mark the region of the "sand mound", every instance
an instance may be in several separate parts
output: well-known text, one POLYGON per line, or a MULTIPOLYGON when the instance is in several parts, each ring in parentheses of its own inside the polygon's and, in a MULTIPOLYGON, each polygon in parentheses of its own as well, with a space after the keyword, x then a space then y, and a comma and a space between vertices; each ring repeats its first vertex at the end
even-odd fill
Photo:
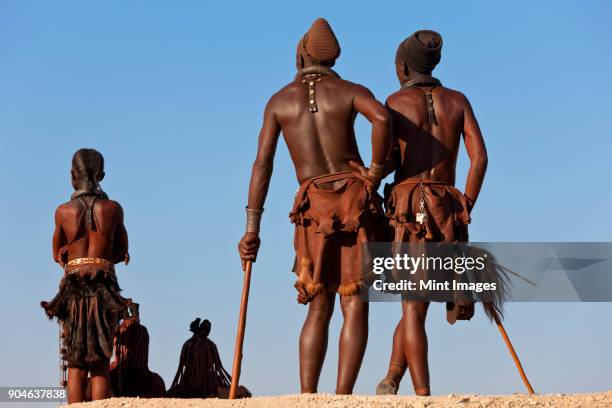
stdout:
POLYGON ((148 399, 118 398, 82 404, 75 404, 70 407, 97 408, 152 408, 162 407, 181 408, 185 407, 204 408, 263 408, 311 407, 326 408, 366 408, 371 407, 406 408, 410 407, 417 408, 468 407, 489 408, 508 407, 553 407, 558 408, 573 407, 612 407, 612 391, 603 393, 589 394, 567 394, 537 395, 533 396, 518 394, 507 396, 450 395, 431 397, 397 396, 338 396, 325 394, 307 395, 290 395, 274 397, 257 397, 234 401, 214 399, 148 399))

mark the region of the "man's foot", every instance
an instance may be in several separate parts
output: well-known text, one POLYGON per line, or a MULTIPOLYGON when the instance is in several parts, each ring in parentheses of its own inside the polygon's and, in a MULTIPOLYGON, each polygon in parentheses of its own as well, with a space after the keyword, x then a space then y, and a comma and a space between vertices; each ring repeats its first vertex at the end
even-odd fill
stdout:
POLYGON ((396 385, 394 381, 388 378, 384 378, 384 379, 380 381, 376 388, 376 395, 396 395, 399 387, 396 385))

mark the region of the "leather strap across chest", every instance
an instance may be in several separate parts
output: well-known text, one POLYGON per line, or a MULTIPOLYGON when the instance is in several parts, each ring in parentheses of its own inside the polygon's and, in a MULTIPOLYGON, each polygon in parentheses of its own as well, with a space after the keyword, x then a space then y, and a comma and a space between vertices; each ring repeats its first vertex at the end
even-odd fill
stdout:
MULTIPOLYGON (((85 208, 84 219, 85 217, 85 227, 86 231, 96 231, 96 225, 94 217, 94 211, 93 211, 95 204, 98 199, 108 199, 107 194, 103 191, 99 189, 92 191, 76 191, 71 195, 71 200, 79 199, 85 208), (84 197, 93 196, 94 198, 90 205, 84 197)), ((79 222, 81 225, 83 218, 83 216, 79 222)))
POLYGON ((432 91, 437 87, 442 85, 440 81, 430 75, 421 74, 415 78, 402 84, 402 89, 411 88, 416 88, 422 91, 425 97, 429 124, 438 126, 438 122, 435 111, 432 91))

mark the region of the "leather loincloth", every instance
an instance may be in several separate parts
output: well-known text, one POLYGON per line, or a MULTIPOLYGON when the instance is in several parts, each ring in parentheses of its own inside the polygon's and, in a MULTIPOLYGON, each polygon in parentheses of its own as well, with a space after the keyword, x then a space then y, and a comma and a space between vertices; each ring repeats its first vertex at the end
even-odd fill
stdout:
MULTIPOLYGON (((386 215, 394 231, 394 242, 405 242, 413 244, 429 242, 442 242, 446 243, 467 242, 469 237, 468 230, 468 225, 471 221, 467 198, 455 187, 447 183, 428 180, 412 179, 408 179, 385 187, 385 197, 386 215), (417 214, 420 208, 421 192, 421 182, 427 216, 425 222, 421 223, 417 222, 417 214)), ((474 305, 470 295, 462 292, 454 292, 455 302, 447 302, 447 319, 451 324, 458 320, 469 320, 474 314, 474 305)), ((409 294, 413 299, 426 298, 436 301, 436 294, 425 290, 409 294)), ((435 279, 439 277, 431 272, 421 270, 416 273, 423 279, 435 279)), ((421 252, 420 248, 410 247, 413 251, 421 252)))
POLYGON ((381 239, 380 234, 384 221, 381 198, 366 178, 355 172, 349 171, 307 179, 302 183, 295 199, 293 208, 289 215, 291 222, 295 224, 295 232, 294 245, 296 253, 296 263, 293 271, 299 276, 294 286, 298 291, 298 302, 306 304, 324 289, 345 296, 360 294, 363 281, 362 274, 362 243, 372 242, 381 239), (342 186, 332 189, 324 189, 321 184, 343 180, 342 186))
POLYGON ((395 231, 394 242, 417 242, 426 240, 427 230, 428 228, 432 236, 426 241, 437 242, 468 242, 468 225, 471 221, 466 197, 455 187, 446 183, 423 180, 423 188, 425 205, 427 213, 427 221, 423 224, 416 223, 416 214, 419 210, 420 196, 420 180, 408 179, 394 185, 386 186, 385 191, 385 197, 386 215, 395 231))
POLYGON ((113 344, 118 320, 132 301, 122 297, 115 273, 113 264, 107 261, 96 259, 96 262, 70 262, 61 281, 57 295, 49 302, 40 302, 49 318, 56 317, 62 326, 65 348, 62 352, 62 357, 67 363, 68 367, 89 368, 103 362, 108 362, 113 352, 113 344))

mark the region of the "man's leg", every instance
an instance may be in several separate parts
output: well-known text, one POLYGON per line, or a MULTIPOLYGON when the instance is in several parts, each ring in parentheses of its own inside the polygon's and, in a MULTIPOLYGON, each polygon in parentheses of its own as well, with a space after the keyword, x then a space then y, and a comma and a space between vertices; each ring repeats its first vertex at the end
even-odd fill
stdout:
POLYGON ((356 381, 366 348, 368 336, 368 315, 369 305, 367 302, 363 302, 359 296, 340 296, 340 302, 344 320, 340 335, 339 344, 340 345, 337 383, 336 394, 351 394, 356 381))
POLYGON ((316 393, 320 374, 327 349, 329 324, 334 308, 335 295, 324 290, 309 303, 309 310, 301 332, 299 343, 300 372, 301 390, 302 393, 316 393))
POLYGON ((377 395, 393 395, 397 393, 397 390, 408 366, 407 363, 403 347, 402 334, 402 320, 401 318, 396 327, 393 337, 392 351, 388 371, 385 377, 378 385, 376 391, 377 395))
POLYGON ((104 362, 92 368, 91 373, 91 386, 92 400, 97 400, 109 398, 111 395, 110 389, 109 370, 109 362, 104 362))
POLYGON ((425 323, 429 302, 405 301, 402 304, 403 313, 402 322, 402 327, 403 347, 410 372, 414 389, 417 395, 430 395, 428 361, 427 355, 428 351, 427 335, 425 329, 425 323))
POLYGON ((68 368, 67 388, 68 400, 69 404, 73 403, 77 403, 85 401, 85 391, 87 376, 87 370, 76 368, 68 368))

